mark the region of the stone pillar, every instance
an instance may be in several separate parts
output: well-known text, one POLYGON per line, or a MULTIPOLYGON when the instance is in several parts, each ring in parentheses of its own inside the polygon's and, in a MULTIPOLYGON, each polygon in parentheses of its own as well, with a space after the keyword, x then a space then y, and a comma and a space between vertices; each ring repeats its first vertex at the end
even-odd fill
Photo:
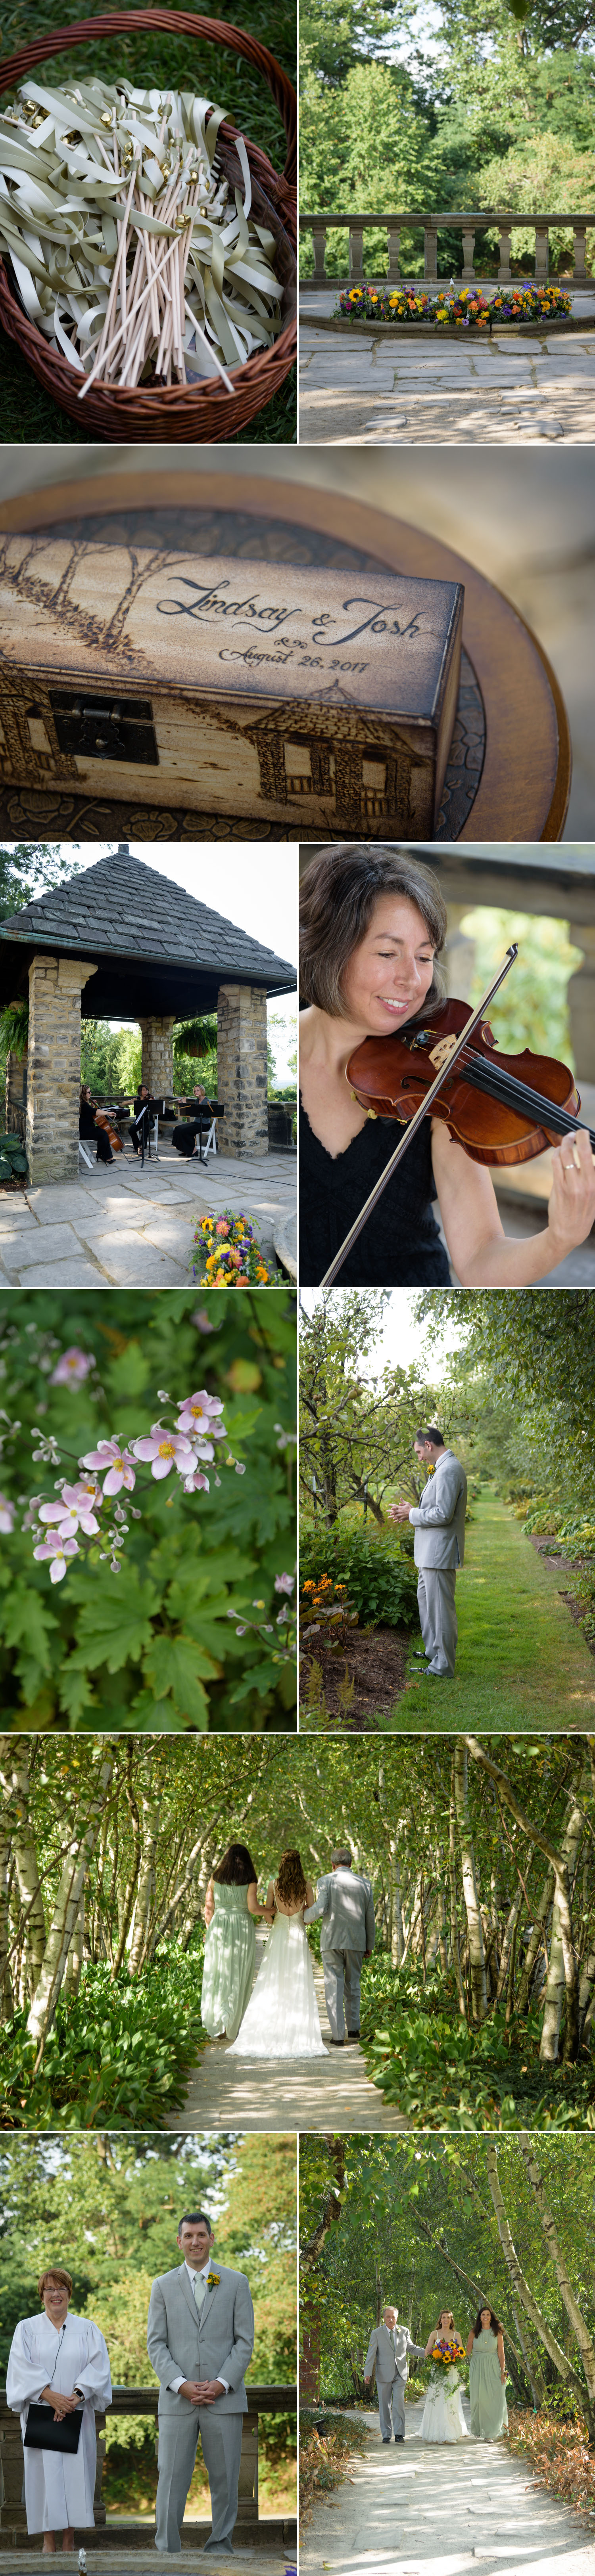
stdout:
POLYGON ((218 1149, 224 1155, 238 1156, 265 1155, 268 1151, 267 1080, 267 993, 260 987, 225 983, 218 990, 217 1094, 225 1113, 217 1132, 218 1149))
POLYGON ((583 952, 583 963, 570 978, 567 990, 573 1055, 578 1083, 595 1082, 595 925, 582 927, 572 921, 570 925, 570 938, 583 952))
POLYGON ((463 282, 474 282, 475 275, 474 262, 475 238, 475 230, 462 229, 463 260, 462 277, 463 282))
POLYGON ((5 1119, 7 1131, 18 1134, 24 1147, 26 1134, 27 1074, 27 1049, 22 1057, 18 1057, 12 1049, 7 1053, 5 1096, 5 1119))
POLYGON ((98 967, 89 961, 40 956, 35 956, 29 970, 30 1011, 29 1024, 26 1145, 31 1184, 74 1181, 79 1171, 78 1141, 80 1080, 81 991, 98 967))
POLYGON ((175 1023, 175 1016, 140 1019, 142 1050, 141 1081, 155 1097, 173 1092, 173 1059, 172 1034, 175 1023))

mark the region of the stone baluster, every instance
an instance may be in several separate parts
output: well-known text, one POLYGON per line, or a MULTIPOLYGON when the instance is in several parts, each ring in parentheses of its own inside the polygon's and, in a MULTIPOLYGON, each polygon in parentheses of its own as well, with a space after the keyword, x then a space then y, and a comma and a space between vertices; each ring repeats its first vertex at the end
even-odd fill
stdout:
POLYGON ((547 280, 548 272, 549 248, 549 228, 547 223, 535 222, 535 283, 543 283, 547 280))
POLYGON ((400 282, 400 251, 401 229, 387 225, 388 247, 388 261, 387 284, 396 284, 400 282))
POLYGON ((437 283, 437 228, 435 223, 424 221, 424 282, 437 283))
POLYGON ((463 282, 474 282, 474 264, 475 231, 463 229, 462 235, 463 251, 463 259, 462 278, 463 282))
POLYGON ((349 277, 359 281, 363 276, 363 229, 361 224, 349 222, 349 277))
POLYGON ((511 226, 499 226, 499 248, 500 256, 499 260, 498 283, 508 283, 511 279, 511 226))
POLYGON ((586 280, 586 222, 574 222, 573 230, 574 238, 574 249, 573 282, 577 284, 584 284, 586 280))
POLYGON ((318 219, 312 221, 312 229, 314 260, 314 267, 312 283, 327 284, 326 258, 326 240, 328 227, 326 222, 318 219))

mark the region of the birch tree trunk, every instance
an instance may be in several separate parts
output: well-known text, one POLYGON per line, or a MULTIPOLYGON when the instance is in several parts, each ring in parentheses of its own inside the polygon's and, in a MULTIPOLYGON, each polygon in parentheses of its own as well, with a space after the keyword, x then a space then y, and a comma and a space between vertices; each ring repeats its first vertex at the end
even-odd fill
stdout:
POLYGON ((555 1880, 553 1868, 549 1866, 527 1948, 524 1964, 519 1983, 517 1999, 517 2012, 521 2012, 528 2006, 530 1986, 533 1972, 541 1947, 545 1947, 546 1969, 547 1976, 549 1963, 545 1941, 545 1928, 553 1896, 555 1880))
POLYGON ((141 1853, 141 1828, 137 1805, 132 1786, 132 1751, 129 1750, 127 1771, 126 1794, 131 1820, 133 1844, 131 1867, 123 1896, 119 1922, 117 1950, 113 1961, 111 1982, 115 1982, 123 1962, 139 1877, 141 1853))
POLYGON ((461 1855, 462 1877, 469 1943, 472 2016, 475 2026, 480 2027, 486 2018, 488 2006, 482 1919, 477 1892, 474 1851, 468 1797, 467 1745, 457 1736, 454 1757, 454 1776, 456 1815, 461 1855))
POLYGON ((106 1798, 114 1769, 114 1756, 106 1756, 97 1768, 94 1789, 84 1818, 77 1819, 64 1863, 52 1921, 47 1938, 43 1964, 27 2022, 27 2035, 38 2042, 37 2068, 41 2062, 46 2038, 54 2017, 86 1876, 99 1831, 106 1798))
POLYGON ((10 1943, 10 1899, 11 1839, 8 1819, 4 1816, 0 1822, 0 2018, 10 2018, 13 2007, 13 1997, 9 1963, 10 1943))
POLYGON ((155 1887, 155 1856, 162 1795, 156 1793, 153 1786, 153 1757, 149 1754, 143 1757, 140 1767, 140 1795, 138 1800, 141 1826, 141 1856, 138 1881, 134 1929, 129 1961, 131 1977, 138 1974, 144 1955, 150 1925, 155 1887))
POLYGON ((404 1944, 400 1881, 400 1858, 398 1842, 392 1838, 390 1845, 390 1857, 392 1908, 391 1947, 391 1965, 397 1968, 402 1963, 404 1944))
POLYGON ((561 2248, 554 2220, 546 2200, 541 2172, 528 2134, 521 2132, 519 2142, 533 2197, 537 2208, 548 2253, 554 2267, 564 2305, 579 2347, 590 2399, 595 2410, 595 2347, 570 2283, 567 2265, 561 2248))
MULTIPOLYGON (((561 2018, 566 1988, 564 1927, 562 1898, 556 1887, 552 1918, 549 1965, 545 1994, 540 2054, 543 2063, 554 2063, 558 2061, 561 2018)), ((561 1847, 561 1855, 567 1869, 569 1891, 572 1886, 584 1830, 584 1817, 575 1797, 571 1793, 561 1847)), ((576 1994, 576 2028, 574 2013, 570 2016, 568 2005, 563 2057, 576 2057, 578 2036, 578 1994, 576 1994)))
POLYGON ((460 2017, 467 2019, 467 2007, 462 1977, 460 1957, 457 1912, 455 1825, 456 1812, 455 1803, 455 1759, 453 1751, 451 1770, 449 1830, 449 1871, 451 1946, 460 2017))
POLYGON ((501 1999, 507 1980, 514 1933, 516 1929, 522 1898, 522 1891, 520 1887, 515 1894, 510 1907, 504 1933, 495 2000, 497 2006, 501 1999))
POLYGON ((12 1839, 18 1890, 25 1921, 24 1954, 21 1973, 25 2000, 32 1997, 35 1991, 45 1952, 46 1932, 44 1909, 38 1869, 35 1838, 31 1815, 30 1748, 23 1737, 18 1750, 1 1772, 2 1781, 10 1799, 13 1819, 12 1839))
POLYGON ((595 2437, 595 2416, 589 2395, 556 2337, 544 2318, 522 2269, 513 2241, 500 2186, 497 2165, 497 2149, 494 2141, 486 2144, 486 2169, 504 2258, 516 2295, 536 2329, 541 2341, 566 2385, 572 2385, 577 2392, 588 2417, 590 2434, 595 2437))
MULTIPOLYGON (((495 1782, 505 1803, 527 1837, 529 1843, 543 1852, 554 1868, 555 1900, 558 1910, 566 1995, 566 2025, 564 2059, 575 2061, 579 2045, 578 1970, 572 1922, 569 1869, 565 1851, 554 1844, 551 1835, 528 1818, 506 1774, 487 1752, 481 1739, 469 1735, 464 1742, 472 1756, 495 1782)), ((554 2032, 555 2047, 551 2050, 543 2023, 540 2056, 543 2062, 551 2062, 557 2055, 557 2038, 554 2032)), ((568 1807, 573 1811, 575 1802, 573 1795, 568 1807)), ((569 1813, 567 1833, 570 1825, 569 1813)))
POLYGON ((74 1997, 78 1994, 84 1958, 85 1918, 85 1898, 83 1889, 73 1930, 72 1938, 66 1962, 64 1978, 64 1993, 74 1997))

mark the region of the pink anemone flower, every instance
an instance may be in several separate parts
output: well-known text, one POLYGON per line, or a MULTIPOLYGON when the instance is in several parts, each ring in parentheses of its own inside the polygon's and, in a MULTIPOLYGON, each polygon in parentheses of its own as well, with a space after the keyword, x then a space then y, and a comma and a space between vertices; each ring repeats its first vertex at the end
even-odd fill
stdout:
POLYGON ((177 1422, 178 1431, 207 1437, 211 1440, 226 1437, 224 1428, 216 1419, 223 1411, 222 1401, 209 1396, 206 1391, 202 1390, 182 1400, 177 1422))
POLYGON ((1 1493, 0 1496, 0 1533, 10 1533, 13 1529, 15 1514, 15 1505, 1 1493))
POLYGON ((103 1488, 103 1494, 116 1494, 123 1484, 130 1491, 136 1484, 133 1453, 122 1447, 116 1438, 101 1441, 95 1451, 84 1454, 79 1462, 82 1466, 99 1470, 108 1469, 103 1488))
POLYGON ((195 1463, 195 1454, 191 1441, 180 1434, 166 1431, 160 1423, 152 1426, 150 1436, 144 1436, 134 1442, 134 1457, 151 1464, 152 1476, 157 1480, 165 1478, 174 1466, 179 1467, 180 1473, 191 1472, 195 1463))
POLYGON ((79 1552, 77 1540, 73 1537, 63 1537, 57 1532, 50 1532, 42 1544, 33 1549, 35 1559, 50 1559, 50 1579, 53 1584, 62 1581, 67 1571, 67 1560, 79 1552))
POLYGON ((87 1355, 76 1346, 71 1346, 61 1356, 48 1382, 53 1385, 63 1383, 75 1384, 82 1383, 94 1366, 93 1357, 87 1355))
POLYGON ((197 1470, 195 1470, 191 1473, 184 1476, 184 1492, 189 1493, 202 1489, 210 1491, 209 1478, 197 1470))
POLYGON ((93 1505, 102 1502, 101 1490, 94 1484, 85 1485, 81 1482, 73 1486, 65 1485, 62 1490, 62 1498, 55 1503, 42 1504, 39 1509, 39 1520, 45 1523, 58 1522, 61 1537, 74 1537, 79 1525, 88 1536, 99 1534, 100 1525, 95 1516, 93 1505))
POLYGON ((274 1580, 274 1588, 277 1593, 281 1593, 290 1594, 294 1587, 294 1579, 287 1572, 283 1572, 274 1580))

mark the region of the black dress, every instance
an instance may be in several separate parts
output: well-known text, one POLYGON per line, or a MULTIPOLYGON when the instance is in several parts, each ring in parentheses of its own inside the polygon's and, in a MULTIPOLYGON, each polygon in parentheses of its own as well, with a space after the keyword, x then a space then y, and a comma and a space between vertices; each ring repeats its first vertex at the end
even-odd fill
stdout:
POLYGON ((83 1102, 80 1107, 79 1118, 79 1137, 84 1141, 93 1142, 96 1148, 96 1155, 98 1160, 107 1163, 113 1161, 113 1156, 107 1132, 101 1128, 97 1129, 94 1122, 95 1112, 89 1103, 83 1102))
MULTIPOLYGON (((189 1158, 193 1156, 197 1134, 200 1140, 201 1130, 206 1130, 212 1119, 212 1108, 210 1102, 205 1098, 184 1122, 178 1124, 173 1128, 172 1141, 174 1148, 185 1157, 189 1158)), ((190 1109, 190 1103, 186 1101, 186 1110, 190 1109)))
MULTIPOLYGON (((431 1160, 430 1120, 425 1120, 338 1274, 337 1286, 450 1286, 450 1269, 430 1203, 437 1195, 431 1160)), ((395 1120, 369 1120, 344 1151, 334 1159, 315 1136, 300 1100, 299 1119, 299 1276, 301 1286, 318 1286, 399 1141, 395 1120)))

